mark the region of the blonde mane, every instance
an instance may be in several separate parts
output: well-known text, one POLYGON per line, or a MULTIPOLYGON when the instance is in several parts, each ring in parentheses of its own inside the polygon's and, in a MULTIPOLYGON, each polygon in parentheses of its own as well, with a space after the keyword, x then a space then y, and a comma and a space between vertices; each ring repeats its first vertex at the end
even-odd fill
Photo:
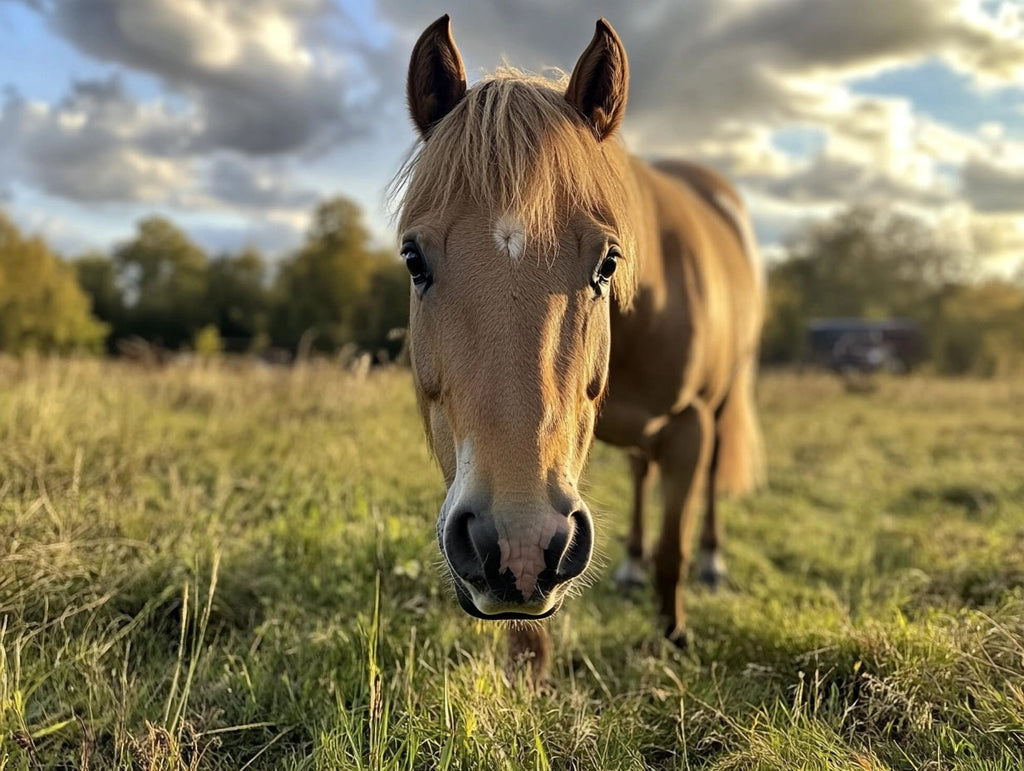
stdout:
POLYGON ((399 228, 405 230, 412 222, 427 215, 451 217, 468 206, 483 207, 493 219, 511 214, 523 224, 528 246, 551 259, 557 257, 560 233, 572 212, 583 211, 615 230, 625 255, 623 276, 615 278, 620 301, 629 297, 634 280, 634 240, 630 214, 636 210, 636 189, 625 150, 615 138, 599 142, 564 96, 568 79, 531 76, 505 66, 475 85, 445 118, 432 128, 427 141, 421 142, 394 180, 391 193, 399 202, 399 228))

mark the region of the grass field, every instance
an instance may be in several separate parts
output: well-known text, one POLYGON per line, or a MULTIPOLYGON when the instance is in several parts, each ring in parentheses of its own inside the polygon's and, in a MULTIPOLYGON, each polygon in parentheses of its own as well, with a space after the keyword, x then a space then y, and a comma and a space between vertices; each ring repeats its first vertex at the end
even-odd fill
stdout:
POLYGON ((872 393, 849 393, 827 376, 765 375, 759 389, 770 460, 770 484, 756 496, 725 502, 732 589, 689 595, 694 645, 683 654, 660 642, 649 596, 618 597, 608 576, 622 553, 628 486, 624 460, 613 450, 597 447, 588 472, 587 494, 599 518, 599 581, 552 621, 556 649, 551 686, 538 694, 504 671, 503 637, 498 627, 469 619, 457 608, 440 577, 433 524, 443 491, 439 473, 426 453, 406 372, 392 371, 358 379, 325 366, 289 370, 194 366, 152 371, 97 361, 0 360, 0 769, 610 769, 1024 769, 1024 383, 908 379, 881 381, 872 393))

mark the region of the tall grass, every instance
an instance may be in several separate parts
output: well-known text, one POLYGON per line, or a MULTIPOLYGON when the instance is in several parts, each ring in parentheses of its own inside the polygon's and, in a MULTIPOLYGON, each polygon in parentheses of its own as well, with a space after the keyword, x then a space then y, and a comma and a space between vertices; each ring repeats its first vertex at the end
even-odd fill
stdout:
POLYGON ((829 377, 768 374, 759 389, 770 459, 770 485, 754 496, 724 502, 732 588, 713 596, 695 589, 689 598, 695 645, 684 654, 660 642, 650 597, 620 598, 607 578, 621 555, 629 492, 624 460, 614 450, 598 448, 589 467, 586 493, 599 515, 597 583, 552 621, 556 654, 551 685, 538 693, 505 670, 501 630, 461 614, 439 577, 432 524, 444 490, 422 439, 407 373, 385 370, 360 379, 314 363, 291 371, 221 364, 150 370, 102 361, 0 360, 0 769, 899 769, 1021 769, 1024 762, 1024 385, 1007 381, 882 380, 872 392, 850 393, 829 377))

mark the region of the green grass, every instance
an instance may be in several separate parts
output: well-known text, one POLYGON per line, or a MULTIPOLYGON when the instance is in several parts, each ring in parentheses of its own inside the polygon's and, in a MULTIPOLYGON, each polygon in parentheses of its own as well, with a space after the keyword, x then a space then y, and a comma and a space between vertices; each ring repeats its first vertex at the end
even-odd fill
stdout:
POLYGON ((100 361, 0 360, 0 769, 917 769, 1020 770, 1024 756, 1024 383, 885 379, 872 393, 849 393, 830 377, 768 374, 759 387, 770 461, 770 484, 757 495, 724 502, 732 589, 713 596, 694 589, 689 605, 695 645, 683 654, 660 642, 649 597, 621 598, 608 577, 621 555, 629 494, 625 462, 615 450, 597 447, 588 472, 587 493, 600 518, 598 582, 552 621, 555 655, 551 685, 539 693, 505 671, 502 632, 459 611, 440 576, 433 524, 444 489, 421 435, 407 373, 381 371, 362 381, 325 365, 286 370, 195 366, 152 371, 100 361))

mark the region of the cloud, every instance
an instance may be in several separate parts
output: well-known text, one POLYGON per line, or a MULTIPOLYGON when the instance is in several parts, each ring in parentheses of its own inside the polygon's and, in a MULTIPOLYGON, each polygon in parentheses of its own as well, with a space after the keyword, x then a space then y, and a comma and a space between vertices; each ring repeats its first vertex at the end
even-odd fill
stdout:
POLYGON ((965 163, 962 171, 963 193, 968 202, 979 212, 989 214, 999 214, 1014 213, 1024 217, 1024 164, 1010 165, 998 163, 993 159, 972 158, 965 163))
POLYGON ((1001 255, 1008 257, 1024 258, 1024 216, 986 215, 970 217, 970 231, 975 243, 975 247, 979 252, 1001 255))
POLYGON ((801 164, 789 154, 781 150, 775 143, 773 131, 768 126, 742 123, 726 124, 714 137, 693 143, 685 154, 693 159, 709 164, 729 176, 749 180, 761 180, 783 177, 801 170, 801 164))
POLYGON ((896 199, 930 205, 948 203, 952 197, 940 191, 905 183, 877 169, 842 158, 823 153, 815 157, 798 172, 781 178, 766 180, 756 188, 761 191, 797 203, 884 203, 896 199))
POLYGON ((316 191, 296 187, 284 174, 276 170, 260 168, 257 164, 234 155, 222 155, 213 160, 206 171, 205 190, 219 201, 249 209, 309 209, 320 198, 316 191))
POLYGON ((328 31, 342 19, 336 5, 326 0, 253 0, 246 2, 223 0, 53 0, 35 4, 53 31, 88 56, 155 76, 171 91, 188 100, 199 120, 199 129, 190 136, 195 149, 230 149, 256 155, 315 149, 320 144, 351 140, 365 135, 371 126, 355 103, 367 99, 367 73, 360 70, 356 56, 346 56, 331 47, 328 31))
POLYGON ((300 224, 285 220, 267 219, 256 222, 248 221, 217 221, 192 224, 188 228, 189 235, 200 243, 212 254, 236 252, 247 247, 256 247, 266 255, 279 255, 294 249, 301 243, 306 224, 304 219, 300 224))
POLYGON ((753 11, 728 28, 715 43, 729 49, 759 50, 770 66, 786 72, 818 72, 856 74, 935 55, 976 79, 1012 82, 1024 74, 1024 44, 1006 15, 994 17, 986 13, 975 0, 936 3, 931 0, 863 0, 855 4, 842 0, 787 0, 758 4, 753 11))
MULTIPOLYGON (((938 210, 960 205, 979 222, 977 244, 1012 244, 1022 203, 1023 162, 1009 162, 1002 133, 957 129, 925 116, 911 100, 853 93, 858 78, 929 61, 966 75, 962 87, 982 91, 993 87, 1024 102, 1024 4, 966 0, 697 0, 652 2, 628 13, 614 0, 539 3, 534 0, 449 0, 454 31, 472 80, 506 60, 536 72, 552 66, 570 70, 592 35, 594 21, 603 14, 615 25, 629 52, 632 77, 625 137, 630 148, 647 156, 686 156, 706 160, 739 180, 758 214, 760 230, 774 239, 782 227, 856 200, 896 201, 938 210), (783 135, 794 130, 815 137, 808 147, 788 146, 783 135)), ((259 216, 293 223, 329 186, 368 185, 374 157, 382 188, 413 136, 403 105, 405 67, 415 38, 440 13, 399 0, 379 0, 374 6, 316 0, 21 0, 81 54, 112 66, 124 76, 70 83, 66 98, 48 105, 9 93, 0 112, 0 158, 14 185, 26 180, 55 195, 87 202, 154 202, 193 212, 212 211, 211 236, 239 231, 223 218, 259 216)))
POLYGON ((74 81, 67 96, 55 105, 29 101, 14 91, 8 91, 0 112, 0 160, 12 175, 51 195, 88 204, 157 204, 174 206, 186 210, 238 210, 266 212, 292 212, 310 208, 320 196, 317 192, 294 184, 285 161, 252 159, 230 151, 195 152, 194 137, 201 132, 201 122, 191 110, 172 111, 162 99, 143 104, 135 101, 125 92, 121 79, 115 75, 107 79, 74 81))
POLYGON ((1024 276, 1024 216, 995 213, 997 214, 971 212, 966 218, 966 234, 975 253, 986 256, 986 266, 990 271, 1007 276, 1013 275, 1024 276))
MULTIPOLYGON (((507 54, 513 63, 535 70, 553 64, 569 70, 591 35, 593 20, 603 14, 613 23, 628 49, 631 64, 630 121, 634 136, 646 145, 660 147, 708 137, 730 122, 749 120, 775 125, 787 122, 829 122, 832 102, 843 80, 936 56, 979 81, 1013 83, 1024 77, 1024 42, 1006 22, 985 13, 972 1, 936 3, 932 0, 861 0, 775 0, 771 2, 692 0, 686 3, 654 3, 640 12, 623 13, 621 4, 611 1, 544 3, 455 0, 449 4, 457 41, 472 66, 494 67, 498 53, 507 54)), ((414 18, 401 0, 381 0, 381 8, 403 31, 408 44, 430 19, 414 18)))
POLYGON ((40 14, 51 30, 88 56, 121 67, 132 75, 71 82, 66 97, 55 103, 34 102, 9 89, 0 109, 0 158, 11 176, 55 196, 87 203, 145 203, 169 205, 188 211, 202 208, 277 211, 309 206, 318 196, 291 183, 289 170, 327 149, 370 137, 374 112, 364 106, 378 96, 379 83, 366 75, 360 44, 338 49, 334 26, 344 19, 337 5, 326 0, 253 0, 244 3, 231 0, 40 0, 24 3, 40 14), (161 87, 157 95, 138 98, 125 83, 138 72, 156 77, 161 87))
POLYGON ((54 105, 29 101, 11 90, 6 94, 0 114, 0 156, 15 175, 34 183, 48 193, 73 199, 103 202, 144 201, 153 202, 167 200, 190 179, 189 163, 176 156, 182 141, 194 129, 191 116, 170 112, 162 102, 143 106, 134 102, 124 93, 120 79, 115 76, 106 81, 75 81, 64 101, 54 105))

